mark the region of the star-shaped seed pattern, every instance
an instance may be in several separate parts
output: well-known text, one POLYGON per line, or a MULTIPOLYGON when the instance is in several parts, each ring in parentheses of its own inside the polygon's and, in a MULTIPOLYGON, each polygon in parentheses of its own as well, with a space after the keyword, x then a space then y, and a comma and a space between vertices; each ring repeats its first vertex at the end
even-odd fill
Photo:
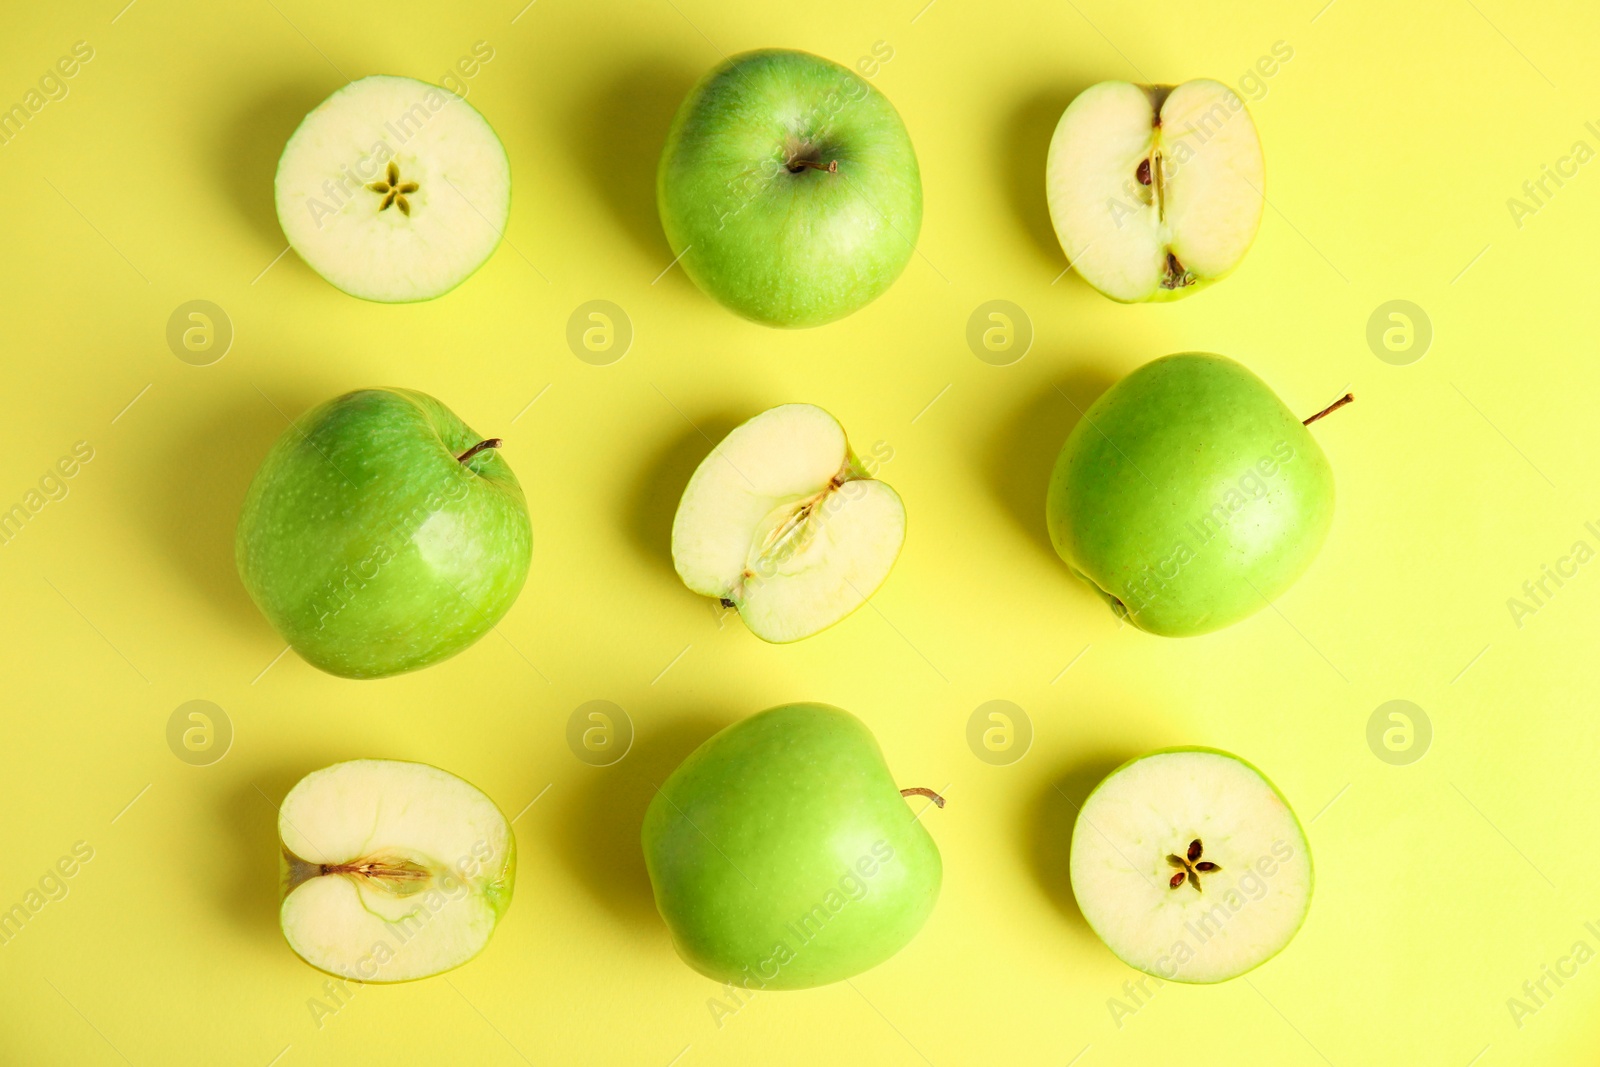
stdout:
POLYGON ((1181 868, 1170 879, 1168 888, 1177 889, 1187 881, 1198 892, 1202 892, 1200 877, 1202 873, 1218 872, 1223 868, 1211 861, 1202 861, 1203 847, 1201 840, 1197 838, 1190 842, 1185 856, 1181 857, 1175 854, 1169 854, 1166 859, 1170 867, 1181 868))
POLYGON ((384 211, 393 204, 407 217, 410 212, 410 204, 406 195, 418 191, 419 185, 415 181, 400 182, 399 166, 392 160, 387 164, 386 179, 369 183, 366 188, 376 193, 385 195, 378 211, 384 211))

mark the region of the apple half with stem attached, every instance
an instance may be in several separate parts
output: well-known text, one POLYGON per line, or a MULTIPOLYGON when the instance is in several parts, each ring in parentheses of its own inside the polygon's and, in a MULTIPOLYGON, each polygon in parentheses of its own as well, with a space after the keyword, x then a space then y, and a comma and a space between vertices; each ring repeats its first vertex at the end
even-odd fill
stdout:
POLYGON ((433 396, 407 389, 364 389, 336 397, 302 416, 284 432, 263 461, 246 495, 236 534, 236 565, 248 593, 279 633, 307 662, 332 674, 355 678, 381 677, 425 667, 454 655, 486 634, 510 608, 524 584, 530 564, 532 535, 524 495, 495 438, 483 439, 433 396))
POLYGON ((926 787, 902 789, 896 783, 871 732, 859 719, 834 706, 803 702, 769 709, 724 729, 696 749, 663 783, 646 812, 641 841, 656 903, 682 959, 708 977, 749 990, 806 988, 847 979, 888 959, 906 945, 926 922, 938 897, 943 868, 936 843, 905 797, 920 796, 942 809, 944 798, 926 787))
POLYGON ((1091 285, 1116 301, 1131 302, 1181 299, 1226 275, 1243 259, 1256 234, 1264 207, 1264 161, 1258 133, 1243 101, 1226 85, 1206 78, 1171 86, 1144 86, 1118 81, 1102 82, 1081 92, 1063 113, 1049 147, 1046 182, 1049 207, 1056 233, 1074 269, 1091 285))
POLYGON ((1113 953, 1131 966, 1165 980, 1193 983, 1223 982, 1255 968, 1281 951, 1300 929, 1310 908, 1314 877, 1311 854, 1301 826, 1282 794, 1254 766, 1231 754, 1203 747, 1162 750, 1130 761, 1108 775, 1082 804, 1073 833, 1070 857, 1071 886, 1085 920, 1113 953))
POLYGON ((340 763, 306 775, 283 799, 278 817, 282 877, 281 930, 292 949, 309 964, 329 973, 366 982, 399 982, 435 975, 468 961, 483 949, 510 904, 515 874, 515 844, 510 823, 492 800, 464 780, 427 764, 364 758, 340 763))
POLYGON ((698 467, 684 491, 672 528, 672 555, 677 572, 689 588, 737 610, 752 634, 773 643, 792 642, 824 630, 861 606, 885 580, 904 542, 906 517, 903 502, 890 486, 873 478, 849 446, 843 427, 827 411, 809 404, 785 404, 764 412, 733 430, 698 467))
POLYGON ((1353 399, 1349 394, 1304 421, 1288 409, 1267 384, 1240 363, 1212 353, 1182 353, 1153 360, 1116 383, 1087 409, 1062 446, 1050 481, 1046 505, 1049 534, 1057 553, 1117 614, 1141 629, 1165 636, 1191 636, 1218 630, 1261 610, 1289 588, 1313 562, 1332 524, 1335 485, 1329 461, 1306 427, 1353 399))
POLYGON ((768 326, 814 327, 846 316, 882 295, 902 272, 914 252, 922 217, 921 177, 912 143, 900 116, 882 92, 853 71, 821 57, 794 50, 764 49, 733 56, 709 72, 689 93, 672 123, 658 168, 658 206, 663 229, 676 260, 701 289, 737 313, 768 326))
POLYGON ((275 178, 276 212, 289 243, 310 267, 333 285, 354 296, 380 302, 411 302, 432 299, 456 287, 482 265, 500 243, 510 212, 511 177, 508 156, 492 128, 477 110, 449 90, 407 77, 370 76, 344 86, 308 114, 284 147, 275 178))

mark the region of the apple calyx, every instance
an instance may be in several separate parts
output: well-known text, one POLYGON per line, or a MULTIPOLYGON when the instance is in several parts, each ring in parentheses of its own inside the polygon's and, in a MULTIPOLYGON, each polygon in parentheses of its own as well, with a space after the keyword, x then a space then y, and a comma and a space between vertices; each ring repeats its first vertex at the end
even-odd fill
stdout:
POLYGON ((491 438, 479 442, 457 457, 457 461, 464 464, 484 450, 500 448, 503 444, 503 440, 499 438, 491 438))
POLYGON ((938 807, 942 809, 946 804, 945 798, 932 789, 925 787, 910 787, 899 791, 903 797, 916 796, 922 796, 930 799, 938 807))
POLYGON ((1168 854, 1166 860, 1169 865, 1179 869, 1170 879, 1168 888, 1176 890, 1187 881, 1198 893, 1203 892, 1200 877, 1201 873, 1212 873, 1222 871, 1221 867, 1213 862, 1201 860, 1204 845, 1198 837, 1189 842, 1185 855, 1168 854))
POLYGON ((1313 415, 1303 421, 1303 425, 1308 426, 1333 412, 1354 401, 1353 393, 1348 392, 1327 407, 1313 415))

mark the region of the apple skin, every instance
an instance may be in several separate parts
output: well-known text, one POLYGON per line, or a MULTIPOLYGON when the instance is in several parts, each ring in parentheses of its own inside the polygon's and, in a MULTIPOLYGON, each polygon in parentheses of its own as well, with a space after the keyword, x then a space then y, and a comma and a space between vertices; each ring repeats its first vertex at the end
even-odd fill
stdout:
POLYGON ((769 49, 738 54, 710 71, 689 93, 673 121, 658 167, 658 210, 669 245, 690 278, 704 291, 740 315, 772 327, 813 327, 845 317, 880 296, 902 272, 915 249, 923 212, 920 173, 909 135, 889 99, 854 72, 827 59, 799 51, 769 49), (798 155, 824 164, 837 160, 838 173, 806 168, 792 174, 786 164, 798 155))
MULTIPOLYGON (((1290 815, 1298 832, 1308 867, 1308 898, 1300 922, 1287 940, 1274 952, 1243 973, 1249 973, 1282 953, 1299 933, 1310 913, 1311 901, 1315 894, 1315 861, 1305 829, 1287 798, 1271 778, 1253 763, 1231 752, 1207 746, 1174 746, 1147 752, 1127 760, 1107 773, 1077 807, 1080 812, 1089 805, 1090 801, 1103 786, 1123 770, 1150 757, 1168 754, 1201 753, 1223 757, 1244 765, 1257 775, 1276 795, 1290 815)), ((1209 982, 1195 982, 1178 979, 1128 963, 1135 969, 1165 981, 1179 981, 1188 984, 1218 984, 1209 982)), ((1085 921, 1101 941, 1109 947, 1104 934, 1085 917, 1085 921)), ((1232 978, 1218 980, 1231 982, 1232 978)))
POLYGON ((868 728, 849 713, 827 705, 802 702, 773 708, 724 729, 695 750, 668 778, 647 811, 641 834, 656 902, 681 957, 702 975, 754 989, 800 989, 843 980, 881 963, 905 946, 923 926, 937 899, 943 871, 938 848, 899 791, 868 728))
POLYGON ((462 463, 455 458, 483 440, 445 406, 428 395, 406 389, 364 389, 332 399, 301 417, 275 444, 258 471, 245 500, 236 534, 236 561, 243 584, 270 623, 307 662, 329 673, 349 678, 375 678, 415 670, 444 660, 475 642, 505 614, 523 586, 530 565, 532 534, 522 490, 506 461, 491 447, 462 463))
POLYGON ((1164 636, 1191 636, 1215 631, 1251 615, 1284 592, 1312 563, 1332 523, 1335 484, 1328 461, 1309 431, 1260 378, 1236 362, 1214 354, 1186 353, 1161 358, 1135 370, 1100 397, 1073 429, 1057 458, 1047 495, 1046 516, 1052 543, 1063 560, 1137 627, 1164 636))

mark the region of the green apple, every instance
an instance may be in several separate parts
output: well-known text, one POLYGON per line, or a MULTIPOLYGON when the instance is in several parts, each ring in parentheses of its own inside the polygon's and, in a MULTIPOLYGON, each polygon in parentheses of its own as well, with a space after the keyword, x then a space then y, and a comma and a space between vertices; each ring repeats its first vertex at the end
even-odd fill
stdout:
POLYGON ((920 172, 910 138, 895 108, 880 91, 843 66, 805 52, 770 49, 739 54, 714 68, 690 91, 671 126, 658 169, 658 208, 668 242, 690 278, 705 292, 741 315, 771 326, 810 327, 841 319, 881 295, 901 273, 915 249, 922 216, 920 172))
POLYGON ((522 491, 508 464, 498 453, 499 439, 484 440, 437 400, 412 389, 365 389, 332 399, 298 419, 273 446, 248 491, 236 533, 236 562, 245 587, 271 624, 310 664, 342 677, 374 678, 422 668, 454 655, 486 633, 510 608, 525 581, 531 557, 531 529, 522 491))
POLYGON ((282 875, 281 930, 292 949, 309 964, 332 974, 365 982, 399 982, 434 975, 465 963, 483 949, 510 904, 515 874, 515 843, 509 821, 490 798, 462 779, 423 763, 365 759, 340 763, 309 774, 293 787, 280 806, 278 825, 282 875))
POLYGON ((708 977, 754 990, 805 988, 843 980, 885 961, 912 940, 930 914, 939 892, 942 869, 938 848, 903 796, 918 793, 944 804, 930 789, 899 790, 869 729, 847 712, 822 704, 801 703, 775 707, 726 728, 701 745, 667 778, 648 808, 642 830, 643 850, 657 905, 682 959, 708 977))
POLYGON ((432 299, 454 288, 480 267, 498 246, 509 216, 511 183, 509 161, 500 140, 478 111, 449 90, 406 77, 370 76, 344 86, 308 114, 284 147, 275 178, 276 212, 289 243, 311 268, 338 288, 354 296, 381 302, 408 302, 432 299))
POLYGON ((1051 541, 1062 559, 1135 626, 1165 636, 1189 636, 1221 629, 1261 609, 1291 586, 1315 558, 1333 520, 1334 484, 1329 462, 1305 426, 1328 412, 1321 412, 1302 423, 1259 378, 1237 362, 1214 354, 1186 353, 1160 358, 1130 373, 1090 406, 1062 446, 1049 485, 1046 512, 1051 541))
POLYGON ((1242 260, 1254 239, 1264 207, 1264 160, 1258 134, 1244 102, 1223 83, 1202 79, 1173 86, 1143 86, 1114 81, 1094 85, 1075 98, 1060 119, 1049 149, 1046 182, 1050 213, 1061 244, 1077 273, 1106 296, 1125 302, 1179 299, 1225 276, 1242 260))
POLYGON ((860 607, 886 578, 900 551, 905 535, 905 508, 896 491, 874 478, 850 448, 841 425, 825 410, 810 404, 787 404, 765 411, 733 430, 700 464, 685 489, 672 527, 672 553, 676 570, 689 588, 737 609, 752 634, 774 643, 795 641, 825 629, 860 607))
POLYGON ((1260 771, 1235 755, 1202 747, 1163 750, 1132 760, 1108 775, 1082 804, 1073 834, 1070 856, 1071 886, 1085 920, 1114 954, 1130 966, 1165 980, 1212 984, 1239 976, 1278 954, 1298 932, 1309 910, 1314 880, 1311 852, 1299 823, 1285 799, 1260 771))

